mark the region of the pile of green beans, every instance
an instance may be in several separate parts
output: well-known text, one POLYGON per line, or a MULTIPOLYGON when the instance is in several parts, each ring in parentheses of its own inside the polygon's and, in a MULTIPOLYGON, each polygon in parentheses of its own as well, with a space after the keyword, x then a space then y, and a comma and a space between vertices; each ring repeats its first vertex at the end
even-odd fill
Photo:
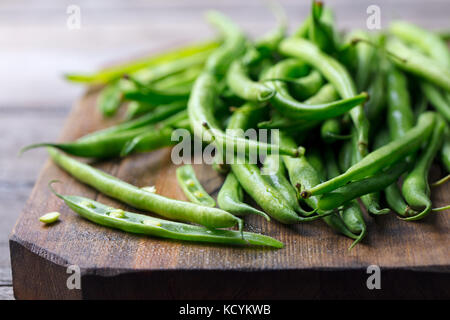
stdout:
POLYGON ((221 39, 192 45, 90 74, 69 74, 67 80, 101 86, 96 105, 103 116, 117 119, 118 124, 86 134, 74 141, 38 143, 24 147, 21 151, 46 146, 53 161, 78 180, 132 207, 154 213, 176 222, 116 209, 83 197, 62 195, 51 190, 79 215, 97 224, 129 232, 171 239, 238 245, 259 245, 281 248, 284 244, 270 237, 243 231, 244 219, 250 215, 262 217, 269 223, 291 224, 322 220, 332 229, 353 241, 351 249, 370 232, 366 219, 382 219, 381 215, 396 214, 404 221, 419 220, 434 212, 448 210, 450 206, 434 207, 428 175, 434 165, 443 177, 434 186, 449 181, 450 161, 450 53, 448 43, 438 34, 404 21, 394 21, 387 30, 342 32, 337 29, 332 8, 313 0, 309 15, 292 35, 287 34, 287 20, 283 9, 276 3, 270 4, 279 25, 254 41, 231 19, 216 11, 207 12, 206 19, 220 34, 221 39), (204 150, 214 149, 212 168, 224 177, 217 195, 207 193, 190 164, 181 164, 176 171, 177 184, 189 201, 182 201, 161 196, 152 188, 139 188, 66 155, 106 160, 173 146, 172 136, 179 129, 186 130, 194 139, 200 139, 204 150), (249 139, 244 131, 269 132, 271 142, 249 139), (240 230, 223 230, 234 226, 240 230), (235 162, 227 162, 231 154, 235 162))

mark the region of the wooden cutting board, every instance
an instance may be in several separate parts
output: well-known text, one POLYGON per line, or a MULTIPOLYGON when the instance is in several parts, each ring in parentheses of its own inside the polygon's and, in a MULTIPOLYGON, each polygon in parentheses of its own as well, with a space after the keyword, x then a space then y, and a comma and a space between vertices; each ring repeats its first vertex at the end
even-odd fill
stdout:
MULTIPOLYGON (((351 240, 335 233, 321 221, 287 226, 273 221, 269 223, 260 217, 246 217, 246 229, 274 237, 285 243, 285 248, 278 250, 257 247, 245 248, 174 241, 135 235, 97 225, 81 218, 50 192, 47 185, 50 180, 57 179, 63 183, 54 185, 61 194, 86 196, 116 207, 131 209, 78 182, 49 161, 44 167, 28 201, 10 236, 10 246, 14 292, 16 299, 174 298, 179 299, 206 299, 229 298, 239 299, 282 298, 450 298, 450 267, 449 236, 450 217, 448 213, 432 214, 421 222, 404 222, 392 214, 375 218, 366 217, 369 231, 367 238, 352 250, 348 251, 351 240), (370 264, 381 267, 381 290, 368 290, 366 283, 368 277, 367 268, 370 264), (49 211, 61 211, 61 221, 51 226, 44 226, 37 218, 49 211), (81 289, 67 287, 68 278, 74 275, 66 268, 73 265, 80 267, 81 289)), ((93 164, 101 169, 139 187, 155 185, 158 193, 173 198, 186 200, 175 179, 175 168, 170 159, 170 149, 164 149, 152 153, 133 155, 124 159, 93 164)), ((112 124, 119 119, 103 120, 95 106, 98 90, 92 89, 77 103, 68 119, 60 141, 70 141, 87 133, 112 124)), ((206 190, 216 196, 223 179, 209 167, 197 165, 194 169, 206 190)), ((450 183, 433 190, 433 203, 438 207, 449 203, 450 183)), ((29 151, 24 157, 33 157, 33 151, 29 151)), ((68 282, 76 283, 73 277, 68 282)))

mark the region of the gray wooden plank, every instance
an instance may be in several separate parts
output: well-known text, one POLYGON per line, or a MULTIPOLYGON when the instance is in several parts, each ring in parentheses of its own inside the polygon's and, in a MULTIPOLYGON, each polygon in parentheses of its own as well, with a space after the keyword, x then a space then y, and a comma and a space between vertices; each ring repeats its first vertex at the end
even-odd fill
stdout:
POLYGON ((13 290, 12 286, 7 286, 3 287, 0 287, 0 300, 14 300, 13 290))
POLYGON ((3 286, 11 286, 12 284, 12 279, 11 270, 8 268, 0 267, 0 287, 3 286))

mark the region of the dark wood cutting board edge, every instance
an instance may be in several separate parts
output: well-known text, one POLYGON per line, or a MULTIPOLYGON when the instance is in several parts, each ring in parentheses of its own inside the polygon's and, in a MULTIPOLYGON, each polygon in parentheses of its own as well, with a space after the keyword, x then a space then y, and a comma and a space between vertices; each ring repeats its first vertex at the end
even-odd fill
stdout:
MULTIPOLYGON (((16 298, 22 299, 49 298, 53 299, 144 298, 208 299, 221 298, 387 298, 391 297, 420 298, 435 298, 450 297, 450 256, 448 248, 449 219, 447 214, 434 214, 421 223, 408 223, 391 216, 368 219, 370 231, 366 241, 349 252, 347 248, 352 241, 334 233, 319 221, 311 223, 287 227, 275 222, 267 223, 258 217, 246 218, 246 227, 274 237, 284 242, 286 247, 280 250, 261 248, 238 248, 173 241, 133 235, 95 225, 79 217, 52 195, 45 186, 50 179, 58 178, 65 183, 57 186, 60 192, 87 196, 115 206, 126 207, 79 183, 48 161, 41 172, 28 201, 11 234, 10 245, 14 292, 16 298), (381 266, 384 286, 382 290, 368 290, 366 286, 366 268, 373 264, 381 266), (67 290, 67 265, 80 265, 82 290, 67 290), (62 221, 51 227, 42 227, 37 218, 44 213, 56 210, 62 212, 62 221)), ((134 155, 127 159, 98 164, 100 168, 136 185, 156 185, 158 192, 170 197, 185 199, 174 178, 174 165, 169 162, 169 150, 162 150, 150 154, 134 155)), ((102 120, 94 105, 98 90, 91 88, 71 112, 63 130, 62 141, 72 140, 88 132, 114 123, 118 119, 102 120)), ((197 174, 208 192, 216 192, 222 180, 207 166, 195 166, 197 174)), ((433 197, 436 206, 445 205, 449 192, 448 184, 434 190, 433 197)))

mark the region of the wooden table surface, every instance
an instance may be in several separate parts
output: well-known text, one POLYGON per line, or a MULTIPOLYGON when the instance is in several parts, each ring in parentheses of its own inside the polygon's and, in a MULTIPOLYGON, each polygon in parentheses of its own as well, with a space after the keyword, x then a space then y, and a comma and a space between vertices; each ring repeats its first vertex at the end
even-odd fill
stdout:
MULTIPOLYGON (((191 41, 204 39, 213 34, 202 18, 202 12, 209 8, 219 9, 228 14, 251 34, 258 34, 272 27, 274 22, 269 12, 262 6, 260 1, 244 1, 231 0, 211 2, 206 0, 182 1, 138 1, 66 1, 44 0, 37 2, 18 0, 3 0, 0 4, 0 70, 6 70, 0 80, 0 131, 3 141, 0 145, 0 259, 0 299, 12 299, 11 274, 8 247, 8 236, 16 219, 21 211, 47 155, 42 149, 18 159, 17 152, 22 146, 35 142, 56 140, 74 101, 82 95, 84 88, 63 82, 61 74, 66 71, 90 71, 103 65, 191 41), (81 30, 71 30, 67 28, 67 7, 74 4, 81 8, 81 30)), ((340 28, 365 28, 366 9, 371 3, 381 7, 381 23, 384 28, 392 18, 406 19, 432 29, 449 29, 448 15, 450 11, 450 2, 445 0, 419 1, 404 0, 394 1, 364 1, 336 0, 330 2, 335 10, 340 28)), ((282 2, 287 9, 292 28, 308 14, 310 1, 291 0, 282 2)))

